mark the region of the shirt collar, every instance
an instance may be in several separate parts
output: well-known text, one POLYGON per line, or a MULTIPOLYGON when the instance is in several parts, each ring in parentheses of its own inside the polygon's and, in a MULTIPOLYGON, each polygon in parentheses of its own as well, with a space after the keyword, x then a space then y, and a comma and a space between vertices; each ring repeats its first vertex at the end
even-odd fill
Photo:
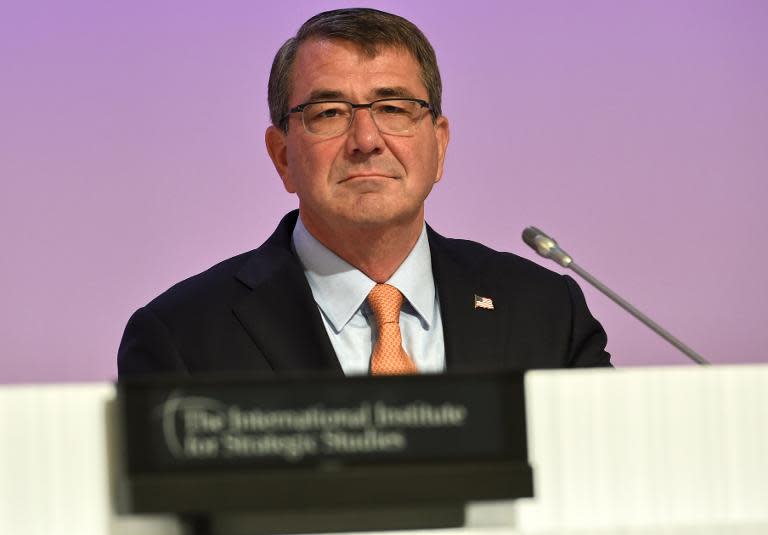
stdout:
MULTIPOLYGON (((335 332, 339 333, 350 320, 365 301, 375 283, 363 273, 331 251, 310 234, 299 217, 293 232, 293 246, 302 264, 315 301, 331 324, 335 332)), ((415 246, 387 283, 399 289, 413 308, 416 313, 429 329, 434 320, 435 298, 435 289, 432 271, 430 251, 425 224, 415 246)))
POLYGON ((431 256, 425 224, 417 241, 410 253, 388 281, 387 283, 399 289, 424 323, 427 329, 433 325, 435 306, 435 288, 431 262, 431 256))

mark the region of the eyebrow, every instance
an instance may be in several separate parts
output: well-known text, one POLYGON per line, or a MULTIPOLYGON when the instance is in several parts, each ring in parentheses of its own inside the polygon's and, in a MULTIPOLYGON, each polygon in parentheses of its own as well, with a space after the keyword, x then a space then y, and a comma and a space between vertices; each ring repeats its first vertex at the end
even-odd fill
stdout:
POLYGON ((343 95, 341 91, 336 90, 322 89, 312 90, 307 100, 310 101, 335 100, 342 99, 343 95))
POLYGON ((381 98, 396 97, 411 98, 415 98, 415 95, 410 91, 403 87, 398 86, 394 87, 386 87, 378 88, 372 93, 376 96, 381 98))
MULTIPOLYGON (((399 97, 406 98, 415 98, 414 94, 406 88, 398 86, 392 87, 384 87, 376 88, 372 93, 373 97, 378 98, 395 98, 399 97)), ((341 91, 328 89, 315 89, 309 95, 307 101, 340 100, 344 100, 346 97, 341 91)))

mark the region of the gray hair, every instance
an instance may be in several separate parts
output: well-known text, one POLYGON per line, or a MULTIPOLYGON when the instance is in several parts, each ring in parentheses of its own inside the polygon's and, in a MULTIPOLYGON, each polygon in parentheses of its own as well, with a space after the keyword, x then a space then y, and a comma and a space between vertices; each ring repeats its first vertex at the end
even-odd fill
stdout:
POLYGON ((339 39, 355 43, 366 56, 375 57, 383 46, 401 47, 411 53, 421 67, 421 79, 427 91, 429 101, 433 109, 433 120, 441 115, 441 106, 442 84, 434 49, 419 28, 409 21, 399 16, 370 8, 350 8, 323 12, 307 20, 300 28, 295 36, 287 40, 277 52, 273 61, 268 84, 268 101, 272 125, 287 131, 288 123, 286 116, 290 94, 292 90, 291 79, 292 70, 299 46, 309 39, 339 39))

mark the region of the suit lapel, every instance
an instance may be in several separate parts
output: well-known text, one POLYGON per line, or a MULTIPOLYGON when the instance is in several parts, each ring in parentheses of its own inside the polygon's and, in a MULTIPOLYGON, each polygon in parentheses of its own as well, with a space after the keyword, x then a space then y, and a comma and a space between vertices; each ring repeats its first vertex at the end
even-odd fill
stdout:
POLYGON ((297 214, 295 210, 283 219, 275 232, 254 254, 237 275, 238 279, 251 288, 251 292, 234 307, 234 313, 276 372, 326 371, 341 375, 342 370, 326 331, 301 266, 291 249, 290 241, 297 214))
POLYGON ((473 257, 458 253, 449 241, 428 228, 433 273, 439 298, 444 335, 446 359, 446 367, 449 372, 494 369, 499 369, 503 366, 506 337, 504 326, 506 304, 501 302, 494 293, 493 287, 475 275, 476 270, 472 268, 473 257), (475 295, 492 299, 494 303, 494 310, 475 307, 475 295))

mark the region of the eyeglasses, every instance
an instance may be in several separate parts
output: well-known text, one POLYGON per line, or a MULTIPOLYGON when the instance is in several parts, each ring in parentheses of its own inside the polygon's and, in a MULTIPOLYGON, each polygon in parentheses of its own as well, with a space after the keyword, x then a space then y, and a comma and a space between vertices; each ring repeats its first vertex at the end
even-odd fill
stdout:
POLYGON ((318 101, 303 103, 291 109, 284 115, 283 120, 287 119, 290 114, 300 113, 305 131, 311 134, 326 137, 331 137, 345 133, 350 127, 357 109, 366 108, 370 109, 372 118, 380 132, 393 135, 408 136, 413 135, 416 125, 428 111, 434 113, 432 105, 423 100, 417 99, 395 98, 384 98, 365 104, 356 104, 346 101, 318 101))

